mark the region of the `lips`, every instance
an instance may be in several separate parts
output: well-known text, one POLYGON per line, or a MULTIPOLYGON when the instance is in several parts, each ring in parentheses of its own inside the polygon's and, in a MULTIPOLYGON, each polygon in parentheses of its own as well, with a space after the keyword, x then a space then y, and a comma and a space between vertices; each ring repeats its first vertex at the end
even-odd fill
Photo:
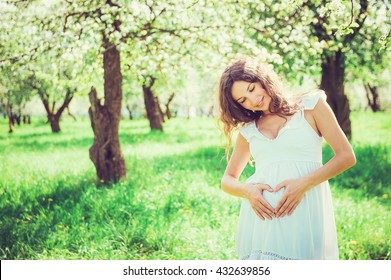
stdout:
POLYGON ((265 98, 263 95, 260 101, 256 106, 257 107, 262 107, 264 103, 264 98, 265 98))

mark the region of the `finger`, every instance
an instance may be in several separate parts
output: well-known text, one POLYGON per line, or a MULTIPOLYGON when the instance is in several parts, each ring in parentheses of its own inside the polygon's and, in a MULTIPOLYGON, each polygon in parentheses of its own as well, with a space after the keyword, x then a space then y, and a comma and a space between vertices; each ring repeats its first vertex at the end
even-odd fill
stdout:
POLYGON ((262 214, 259 210, 260 209, 254 208, 256 209, 253 209, 257 215, 261 220, 265 220, 265 219, 262 214))
POLYGON ((259 216, 263 221, 264 219, 264 218, 261 212, 260 211, 259 207, 257 205, 253 205, 253 203, 251 206, 256 215, 259 216))
POLYGON ((269 218, 267 219, 271 220, 273 216, 268 213, 266 208, 265 208, 260 204, 255 204, 257 205, 252 206, 254 205, 251 206, 256 214, 263 220, 265 220, 265 218, 269 218))
POLYGON ((278 211, 276 208, 276 215, 277 217, 281 217, 282 215, 285 211, 286 210, 290 203, 291 202, 287 200, 289 199, 284 199, 281 204, 281 205, 278 209, 278 211))
POLYGON ((296 209, 298 204, 295 204, 295 205, 291 207, 291 208, 288 212, 288 216, 292 215, 295 210, 296 209))
POLYGON ((284 180, 283 182, 282 182, 275 187, 274 192, 277 192, 286 186, 286 184, 284 180))
POLYGON ((273 189, 269 186, 271 185, 265 184, 259 184, 258 186, 260 190, 266 190, 270 192, 273 192, 273 189))
POLYGON ((288 212, 291 208, 292 202, 289 202, 287 200, 283 207, 281 207, 280 212, 281 213, 276 215, 281 218, 282 218, 286 215, 287 215, 288 212))
POLYGON ((285 204, 287 199, 287 195, 284 193, 281 198, 276 207, 275 211, 276 213, 280 212, 281 207, 285 204))
POLYGON ((274 213, 269 210, 262 205, 261 204, 258 208, 258 210, 262 215, 263 216, 269 219, 270 220, 272 220, 273 216, 274 218, 274 213))
POLYGON ((266 212, 267 211, 270 215, 275 216, 276 211, 275 210, 262 196, 259 200, 260 205, 262 205, 266 212))

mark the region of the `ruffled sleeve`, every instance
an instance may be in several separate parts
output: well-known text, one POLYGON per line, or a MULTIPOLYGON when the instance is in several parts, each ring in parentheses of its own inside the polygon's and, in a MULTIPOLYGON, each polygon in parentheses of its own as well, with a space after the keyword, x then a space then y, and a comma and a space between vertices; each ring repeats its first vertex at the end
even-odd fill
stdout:
POLYGON ((316 90, 307 93, 303 95, 302 100, 302 106, 303 106, 305 110, 311 110, 315 107, 319 100, 319 98, 321 98, 326 101, 327 97, 324 91, 322 90, 316 90))
POLYGON ((255 123, 253 122, 249 123, 248 123, 241 127, 239 129, 240 134, 248 141, 246 142, 250 142, 251 139, 254 135, 254 129, 255 123))

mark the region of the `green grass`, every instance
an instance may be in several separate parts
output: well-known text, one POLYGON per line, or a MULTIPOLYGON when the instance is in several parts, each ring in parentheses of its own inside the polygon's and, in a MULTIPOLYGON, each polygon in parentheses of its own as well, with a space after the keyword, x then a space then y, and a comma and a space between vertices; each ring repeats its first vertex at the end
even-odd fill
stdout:
MULTIPOLYGON (((120 128, 121 145, 127 166, 128 179, 110 187, 96 187, 95 169, 89 158, 88 150, 92 143, 93 137, 88 119, 75 121, 64 118, 61 134, 52 134, 48 125, 34 118, 32 125, 16 127, 14 135, 8 135, 6 120, 0 119, 0 259, 236 259, 235 246, 235 232, 240 200, 221 192, 219 182, 226 165, 221 137, 214 120, 210 119, 174 119, 164 123, 165 133, 150 132, 147 120, 122 121, 120 128)), ((391 113, 353 113, 352 118, 354 138, 353 144, 358 162, 356 166, 330 181, 333 193, 341 259, 391 259, 391 176, 390 139, 391 113)), ((324 150, 325 161, 333 155, 327 145, 324 150)), ((252 172, 252 167, 247 167, 242 180, 252 172)))

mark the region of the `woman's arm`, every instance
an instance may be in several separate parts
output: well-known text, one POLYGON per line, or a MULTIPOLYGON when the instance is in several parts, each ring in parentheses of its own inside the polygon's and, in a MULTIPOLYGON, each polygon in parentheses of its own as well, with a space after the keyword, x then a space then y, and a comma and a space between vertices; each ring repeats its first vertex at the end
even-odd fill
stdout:
POLYGON ((334 153, 333 158, 320 168, 304 177, 297 179, 287 180, 279 184, 274 191, 276 192, 285 187, 285 191, 276 207, 276 217, 284 217, 286 214, 291 215, 304 196, 305 192, 324 181, 331 179, 356 164, 356 159, 352 148, 350 144, 338 123, 332 110, 325 100, 320 98, 310 115, 311 120, 320 134, 321 134, 332 149, 334 153))
POLYGON ((263 198, 262 193, 264 190, 273 191, 269 185, 263 184, 243 184, 239 182, 239 178, 250 158, 249 144, 239 132, 233 152, 221 181, 222 190, 232 195, 248 199, 255 213, 263 220, 266 218, 271 219, 274 217, 274 210, 267 201, 263 198))

